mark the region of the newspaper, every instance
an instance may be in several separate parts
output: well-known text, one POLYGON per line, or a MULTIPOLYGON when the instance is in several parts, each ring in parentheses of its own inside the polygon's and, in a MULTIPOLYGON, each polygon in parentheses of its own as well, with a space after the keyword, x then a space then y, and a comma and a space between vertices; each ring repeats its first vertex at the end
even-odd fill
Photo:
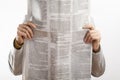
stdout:
POLYGON ((90 80, 91 76, 91 44, 85 44, 83 40, 85 36, 85 35, 88 30, 82 29, 83 26, 88 22, 89 8, 89 0, 32 0, 32 9, 33 7, 32 14, 32 22, 36 24, 38 28, 34 29, 33 28, 34 35, 33 39, 29 40, 26 40, 24 48, 25 57, 26 61, 24 63, 25 66, 24 70, 25 76, 22 77, 26 80, 90 80), (39 13, 40 11, 40 15, 36 16, 37 11, 39 13))

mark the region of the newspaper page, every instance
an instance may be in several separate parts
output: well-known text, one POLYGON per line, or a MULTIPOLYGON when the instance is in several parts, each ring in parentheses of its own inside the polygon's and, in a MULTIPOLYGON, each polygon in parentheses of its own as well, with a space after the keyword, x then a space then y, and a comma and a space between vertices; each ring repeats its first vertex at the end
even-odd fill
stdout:
POLYGON ((34 35, 33 39, 29 40, 26 40, 24 50, 25 56, 26 56, 24 64, 26 68, 25 69, 23 73, 26 75, 22 77, 26 80, 90 80, 91 76, 91 44, 85 44, 83 40, 88 30, 82 29, 83 26, 88 22, 89 8, 89 0, 32 0, 32 9, 33 7, 32 14, 32 22, 36 24, 37 24, 37 29, 33 29, 34 35), (38 14, 38 16, 35 15, 38 14))

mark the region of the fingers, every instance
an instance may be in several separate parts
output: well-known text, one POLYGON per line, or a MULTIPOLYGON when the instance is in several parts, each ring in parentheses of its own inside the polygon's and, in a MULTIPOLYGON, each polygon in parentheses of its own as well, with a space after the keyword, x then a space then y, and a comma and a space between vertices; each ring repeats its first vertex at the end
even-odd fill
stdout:
POLYGON ((87 24, 89 25, 86 25, 82 28, 85 29, 94 30, 95 29, 93 25, 91 24, 87 24))
POLYGON ((32 29, 37 27, 36 26, 36 25, 29 21, 29 22, 24 23, 19 25, 19 27, 17 29, 17 35, 19 38, 18 37, 18 42, 23 42, 25 38, 26 39, 31 39, 33 37, 33 33, 32 29))
POLYGON ((88 31, 85 36, 84 40, 86 43, 90 42, 91 37, 89 36, 91 36, 89 32, 90 31, 88 31))
POLYGON ((93 51, 99 51, 100 41, 101 39, 100 32, 96 30, 95 29, 93 26, 94 25, 86 25, 82 28, 84 29, 88 29, 88 31, 85 36, 84 38, 84 42, 87 43, 91 43, 93 48, 93 51))
POLYGON ((100 41, 100 35, 99 31, 95 30, 89 30, 86 34, 85 38, 84 39, 85 43, 92 43, 94 41, 100 41))
POLYGON ((20 31, 17 31, 18 36, 25 38, 27 38, 27 36, 24 32, 20 31))
POLYGON ((29 39, 33 37, 33 32, 30 27, 29 27, 25 25, 21 24, 19 28, 18 26, 18 31, 24 32, 27 36, 28 39, 29 37, 29 39))
POLYGON ((29 21, 25 23, 24 24, 32 28, 36 28, 36 25, 34 24, 30 21, 29 21))

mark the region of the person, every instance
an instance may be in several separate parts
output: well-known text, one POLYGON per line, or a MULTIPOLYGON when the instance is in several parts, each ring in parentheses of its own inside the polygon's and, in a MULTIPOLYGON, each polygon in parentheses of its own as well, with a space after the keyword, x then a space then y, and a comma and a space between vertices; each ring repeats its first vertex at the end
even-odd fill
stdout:
MULTIPOLYGON (((36 28, 36 24, 32 23, 34 22, 29 21, 31 16, 37 17, 41 17, 38 15, 41 13, 34 10, 31 9, 33 9, 31 5, 35 4, 37 6, 35 7, 36 9, 38 4, 35 3, 35 1, 31 2, 30 0, 28 2, 28 16, 27 14, 25 22, 19 25, 17 29, 17 35, 14 40, 13 44, 14 46, 14 50, 13 50, 10 52, 8 62, 9 62, 9 66, 11 70, 14 75, 20 75, 22 74, 24 78, 27 75, 23 74, 24 71, 26 67, 25 68, 25 64, 23 64, 23 63, 26 58, 23 59, 24 55, 23 52, 23 48, 25 39, 32 39, 34 35, 33 32, 33 30, 31 29, 36 28)), ((100 32, 94 28, 94 26, 89 24, 89 25, 84 26, 83 29, 89 29, 89 30, 86 34, 85 38, 84 39, 85 43, 92 43, 92 51, 93 49, 92 53, 93 51, 92 56, 92 69, 91 74, 96 77, 99 77, 104 73, 105 69, 105 59, 100 45, 101 37, 100 32)))

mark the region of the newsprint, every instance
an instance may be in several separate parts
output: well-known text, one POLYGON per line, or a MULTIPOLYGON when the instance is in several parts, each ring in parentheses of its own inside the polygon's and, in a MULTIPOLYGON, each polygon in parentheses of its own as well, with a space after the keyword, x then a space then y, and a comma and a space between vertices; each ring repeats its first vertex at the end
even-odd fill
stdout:
POLYGON ((37 26, 37 28, 32 30, 34 31, 34 35, 33 39, 25 41, 24 52, 26 56, 27 62, 28 63, 26 67, 25 73, 29 79, 27 80, 90 80, 91 76, 91 60, 92 56, 91 51, 91 44, 85 44, 83 40, 85 36, 85 35, 88 30, 82 29, 83 26, 87 23, 88 23, 89 7, 89 0, 35 0, 38 1, 41 7, 41 16, 42 14, 41 20, 37 19, 36 19, 33 15, 32 20, 37 26))

